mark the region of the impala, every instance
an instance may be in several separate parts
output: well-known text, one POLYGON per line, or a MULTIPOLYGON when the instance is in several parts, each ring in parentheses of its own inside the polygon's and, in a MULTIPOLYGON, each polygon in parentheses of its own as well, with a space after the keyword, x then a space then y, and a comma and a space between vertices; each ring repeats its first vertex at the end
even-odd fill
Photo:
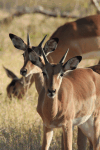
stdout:
POLYGON ((67 150, 72 150, 72 127, 76 125, 78 126, 89 139, 92 142, 94 150, 99 150, 100 148, 99 140, 100 136, 100 128, 99 130, 100 122, 100 75, 94 72, 90 68, 86 69, 78 69, 74 70, 77 66, 78 64, 81 60, 81 56, 77 56, 72 58, 69 60, 64 64, 64 61, 67 54, 67 51, 65 54, 62 58, 60 62, 57 64, 50 64, 44 52, 43 51, 43 55, 45 62, 45 64, 37 54, 31 54, 36 52, 35 51, 33 52, 29 52, 29 57, 32 63, 36 65, 42 70, 44 78, 44 86, 41 91, 39 95, 38 102, 37 111, 43 120, 44 130, 42 149, 44 150, 48 150, 53 134, 53 128, 55 128, 62 127, 63 131, 64 139, 64 148, 67 150))
MULTIPOLYGON (((29 62, 28 51, 31 51, 28 44, 26 45, 22 39, 12 34, 10 34, 10 37, 13 43, 16 48, 21 49, 25 51, 24 54, 24 65, 22 69, 21 68, 21 72, 24 76, 25 75, 29 74, 31 69, 34 68, 33 70, 37 69, 35 68, 33 64, 33 67, 30 61, 29 62), (28 66, 26 71, 26 69, 27 63, 28 65, 29 66, 30 66, 30 70, 28 71, 29 68, 28 66)), ((55 44, 53 44, 53 39, 50 40, 45 44, 44 49, 46 53, 50 51, 52 48, 52 50, 56 48, 55 44)), ((43 86, 43 80, 41 77, 43 76, 39 74, 37 76, 36 74, 35 82, 36 80, 36 85, 38 85, 39 90, 37 91, 40 91, 43 86), (42 86, 40 86, 41 84, 42 86)), ((38 54, 41 55, 41 51, 38 50, 41 50, 40 43, 39 46, 34 48, 34 47, 32 48, 36 51, 37 51, 38 54)), ((80 144, 79 144, 81 148, 80 148, 81 150, 84 149, 83 146, 82 148, 80 144)), ((33 73, 36 72, 38 71, 33 71, 33 73)), ((57 38, 56 39, 57 41, 57 38)), ((41 43, 42 45, 42 42, 41 43)), ((31 72, 32 74, 32 71, 31 72)))
POLYGON ((12 79, 12 80, 9 85, 8 85, 6 89, 8 97, 11 99, 13 98, 11 97, 15 97, 19 99, 22 99, 24 95, 25 95, 27 91, 31 86, 34 81, 34 76, 30 75, 29 76, 24 78, 25 77, 18 78, 17 75, 16 75, 11 71, 8 69, 4 67, 5 70, 8 77, 12 79))
POLYGON ((68 49, 69 47, 70 50, 66 59, 66 61, 75 56, 81 55, 82 57, 82 59, 96 58, 100 58, 100 15, 92 15, 94 16, 90 16, 82 18, 72 22, 68 22, 61 26, 54 32, 50 38, 51 39, 56 37, 59 38, 59 42, 57 48, 54 52, 49 55, 48 54, 48 59, 53 62, 55 63, 56 62, 57 64, 66 51, 66 49, 68 49))

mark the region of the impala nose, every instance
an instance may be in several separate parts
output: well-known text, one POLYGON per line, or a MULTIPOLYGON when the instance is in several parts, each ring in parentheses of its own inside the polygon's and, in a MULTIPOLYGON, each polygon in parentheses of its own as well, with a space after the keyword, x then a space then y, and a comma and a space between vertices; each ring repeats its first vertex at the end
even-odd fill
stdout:
POLYGON ((55 96, 56 90, 57 89, 53 90, 48 89, 48 96, 53 98, 55 96))
POLYGON ((26 76, 27 72, 27 69, 22 69, 21 68, 20 73, 22 76, 26 76))

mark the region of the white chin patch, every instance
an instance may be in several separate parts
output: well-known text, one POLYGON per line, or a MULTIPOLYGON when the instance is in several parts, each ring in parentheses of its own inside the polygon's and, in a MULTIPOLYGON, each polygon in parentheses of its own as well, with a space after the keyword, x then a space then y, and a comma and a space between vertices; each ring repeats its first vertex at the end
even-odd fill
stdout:
POLYGON ((50 98, 53 98, 57 95, 55 94, 49 93, 46 95, 50 98))

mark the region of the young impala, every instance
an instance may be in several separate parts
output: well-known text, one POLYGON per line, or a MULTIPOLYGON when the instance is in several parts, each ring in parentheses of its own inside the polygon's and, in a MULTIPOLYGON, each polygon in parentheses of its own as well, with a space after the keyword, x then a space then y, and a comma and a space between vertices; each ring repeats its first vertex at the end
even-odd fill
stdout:
MULTIPOLYGON (((24 67, 22 69, 23 69, 26 68, 27 64, 30 64, 31 68, 30 66, 31 69, 34 68, 29 60, 28 53, 28 51, 30 51, 29 47, 27 46, 26 45, 23 41, 23 40, 16 36, 12 34, 10 34, 10 37, 13 43, 16 48, 21 49, 25 51, 24 54, 24 67)), ((56 48, 55 44, 53 44, 53 40, 52 39, 50 40, 45 44, 44 49, 46 53, 49 51, 50 51, 50 49, 53 49, 56 48), (49 47, 51 46, 51 48, 49 47), (53 47, 54 45, 54 48, 53 47)), ((39 88, 40 87, 39 85, 44 85, 43 84, 42 75, 38 74, 37 76, 36 74, 36 79, 38 80, 35 80, 37 84, 35 84, 39 86, 38 87, 37 89, 40 89, 39 88)), ((38 51, 41 50, 41 47, 35 47, 37 48, 33 49, 39 53, 40 56, 41 54, 42 53, 38 51)), ((22 72, 22 70, 21 71, 21 73, 23 73, 25 74, 23 75, 27 75, 28 72, 28 75, 30 71, 28 71, 28 67, 27 66, 27 70, 26 74, 24 73, 26 72, 22 72)), ((81 145, 80 144, 77 145, 80 145, 79 148, 80 150, 81 145)), ((84 149, 82 146, 81 150, 84 149)), ((41 86, 41 87, 40 90, 42 88, 43 86, 41 86)), ((41 91, 39 90, 38 91, 38 93, 41 91)), ((34 70, 37 68, 33 69, 34 70)), ((32 71, 31 72, 32 74, 32 71)))
POLYGON ((11 71, 8 69, 4 67, 5 70, 8 77, 12 79, 12 80, 8 85, 6 89, 7 93, 7 95, 11 100, 13 96, 14 97, 18 99, 22 99, 27 92, 27 91, 31 86, 34 81, 34 76, 30 75, 28 77, 24 77, 18 78, 17 75, 16 75, 11 71))
POLYGON ((67 150, 72 150, 72 127, 76 125, 78 126, 89 139, 92 142, 94 150, 99 150, 100 148, 99 142, 100 134, 99 128, 100 120, 100 87, 100 75, 94 72, 90 69, 80 69, 72 70, 76 68, 78 64, 81 60, 81 56, 77 56, 72 58, 69 60, 64 64, 64 61, 67 54, 67 51, 66 53, 58 64, 50 64, 46 57, 44 52, 43 51, 43 55, 45 62, 44 64, 41 59, 41 58, 34 54, 31 54, 36 52, 32 52, 29 51, 29 57, 32 63, 33 63, 38 66, 42 70, 44 78, 44 86, 41 91, 39 95, 38 102, 37 111, 43 120, 44 130, 42 149, 44 150, 48 150, 53 134, 53 128, 62 127, 63 131, 64 139, 64 148, 67 150), (65 75, 63 74, 66 74, 66 78, 64 77, 65 75))

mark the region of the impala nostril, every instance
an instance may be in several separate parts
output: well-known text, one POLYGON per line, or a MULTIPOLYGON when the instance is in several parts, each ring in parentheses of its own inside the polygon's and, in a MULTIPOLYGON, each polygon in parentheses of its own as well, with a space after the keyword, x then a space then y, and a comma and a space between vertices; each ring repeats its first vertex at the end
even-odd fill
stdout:
POLYGON ((27 74, 27 69, 22 69, 24 70, 20 70, 20 74, 24 76, 27 74))
POLYGON ((49 90, 48 88, 48 92, 51 93, 55 93, 56 92, 56 88, 55 90, 49 90))

